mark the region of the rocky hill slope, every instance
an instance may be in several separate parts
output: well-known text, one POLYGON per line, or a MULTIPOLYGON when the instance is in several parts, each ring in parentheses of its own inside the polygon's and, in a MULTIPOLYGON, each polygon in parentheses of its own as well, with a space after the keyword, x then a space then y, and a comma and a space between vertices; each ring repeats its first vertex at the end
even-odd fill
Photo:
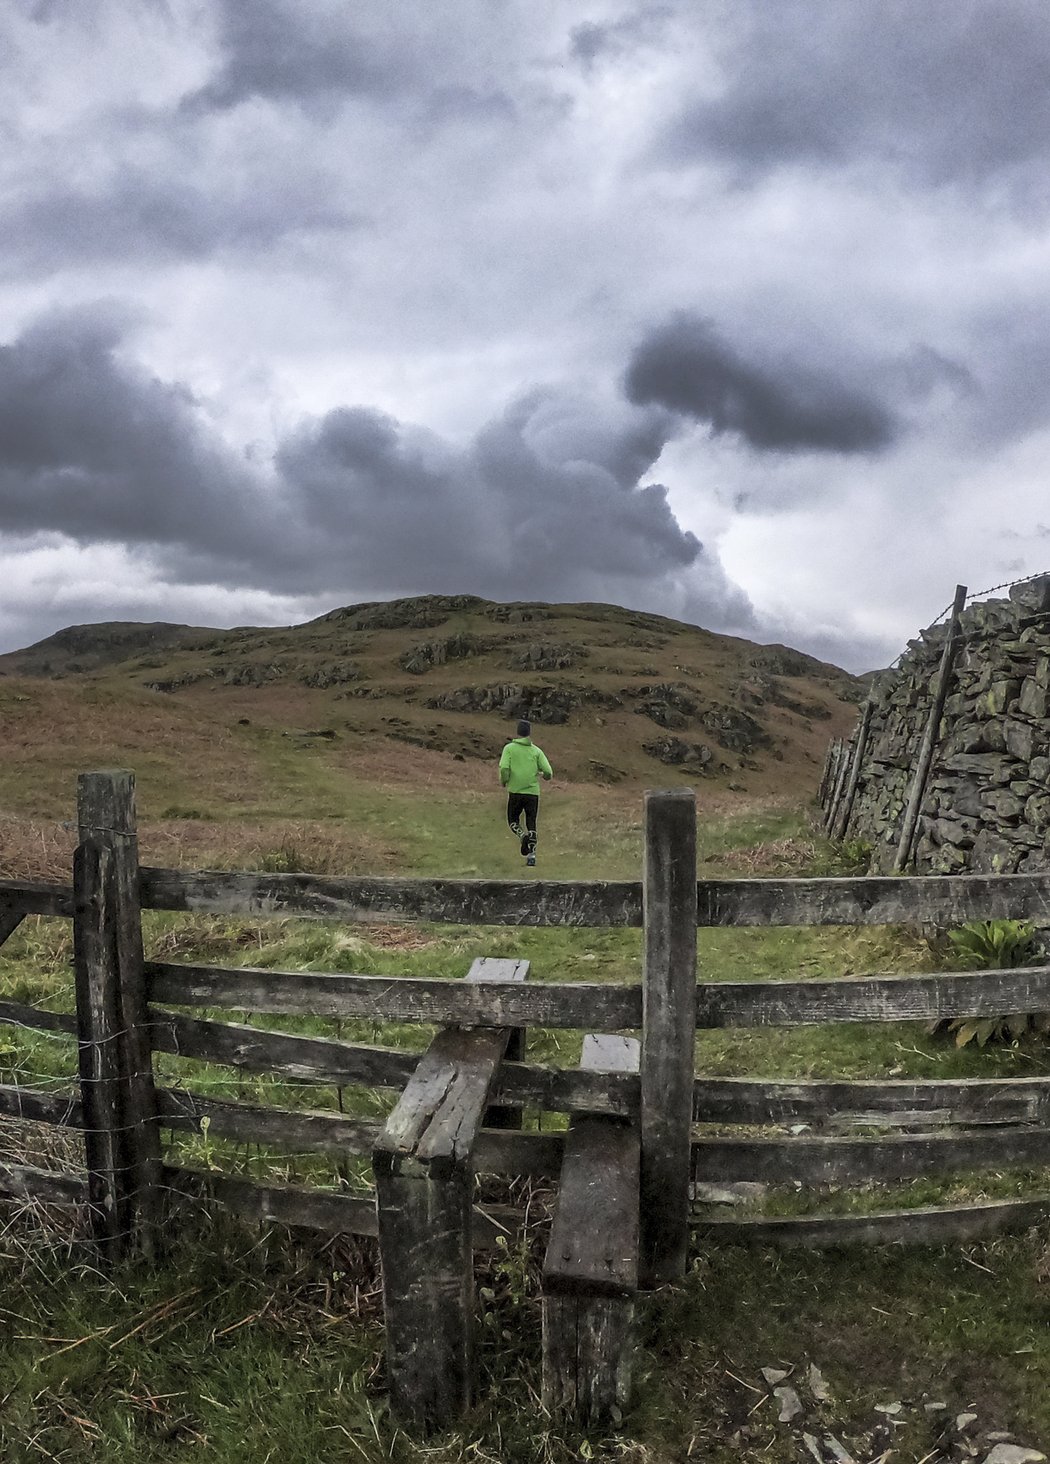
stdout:
POLYGON ((421 746, 461 759, 494 757, 519 717, 529 717, 561 776, 600 783, 716 780, 729 787, 810 791, 829 736, 851 724, 859 683, 847 673, 784 646, 760 646, 660 617, 604 605, 497 604, 469 596, 426 596, 340 608, 299 627, 216 630, 166 624, 108 624, 72 627, 29 648, 0 657, 0 677, 58 680, 105 687, 108 700, 125 689, 137 706, 144 692, 223 727, 257 725, 351 748, 385 739, 403 746, 406 760, 421 746))

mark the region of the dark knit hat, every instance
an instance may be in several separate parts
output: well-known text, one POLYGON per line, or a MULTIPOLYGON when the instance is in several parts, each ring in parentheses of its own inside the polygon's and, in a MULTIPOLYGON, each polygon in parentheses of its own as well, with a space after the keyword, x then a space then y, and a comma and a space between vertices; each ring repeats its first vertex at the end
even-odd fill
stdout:
POLYGON ((522 719, 517 723, 517 736, 524 737, 531 735, 531 724, 528 720, 522 719))

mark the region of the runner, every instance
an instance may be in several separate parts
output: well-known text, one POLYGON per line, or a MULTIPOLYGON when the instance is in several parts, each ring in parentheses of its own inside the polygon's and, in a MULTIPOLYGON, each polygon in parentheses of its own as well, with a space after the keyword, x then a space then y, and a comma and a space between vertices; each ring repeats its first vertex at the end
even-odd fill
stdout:
POLYGON ((522 719, 517 726, 517 736, 505 745, 499 763, 500 781, 508 790, 507 820, 511 831, 520 841, 520 851, 530 867, 536 865, 537 821, 539 798, 538 774, 548 781, 552 775, 552 769, 546 755, 531 741, 531 723, 522 719), (521 827, 521 819, 524 814, 525 828, 521 827))

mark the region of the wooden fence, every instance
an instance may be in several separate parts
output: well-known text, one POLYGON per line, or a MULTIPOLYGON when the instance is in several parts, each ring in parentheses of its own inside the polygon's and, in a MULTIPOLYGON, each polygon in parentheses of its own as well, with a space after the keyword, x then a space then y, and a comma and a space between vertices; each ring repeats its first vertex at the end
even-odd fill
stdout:
POLYGON ((646 794, 644 871, 641 882, 425 880, 181 871, 138 866, 132 775, 90 772, 79 782, 79 836, 71 887, 0 881, 0 940, 30 914, 74 921, 75 1015, 0 1001, 0 1022, 76 1038, 80 1091, 65 1096, 0 1084, 0 1113, 82 1131, 86 1156, 82 1175, 0 1164, 0 1195, 84 1206, 95 1244, 111 1262, 133 1246, 152 1253, 167 1206, 221 1205, 253 1220, 378 1236, 383 1260, 390 1388, 396 1410, 423 1427, 452 1421, 468 1403, 472 1386, 473 1250, 496 1246, 522 1222, 512 1208, 476 1204, 475 1174, 542 1177, 559 1183, 544 1271, 544 1390, 548 1405, 600 1421, 626 1398, 629 1329, 636 1291, 682 1277, 690 1247, 718 1237, 792 1244, 968 1239, 1050 1216, 1050 1196, 864 1215, 700 1220, 690 1208, 694 1186, 758 1180, 773 1185, 865 1185, 968 1170, 1042 1169, 1050 1159, 1050 1079, 798 1081, 711 1077, 694 1073, 695 1031, 973 1016, 1050 1009, 1050 968, 736 983, 705 980, 697 928, 935 923, 1043 914, 1050 901, 1050 875, 696 880, 694 795, 684 790, 646 794), (509 926, 642 927, 639 983, 529 982, 526 961, 475 961, 465 980, 224 968, 144 958, 141 909, 317 919, 357 924, 391 919, 509 926), (154 1051, 318 1085, 364 1084, 401 1093, 386 1122, 322 1110, 293 1110, 221 1099, 160 1084, 153 1072, 154 1051), (200 1132, 205 1121, 210 1135, 297 1151, 372 1159, 374 1193, 260 1183, 168 1162, 162 1132, 200 1132), (193 1009, 432 1023, 439 1029, 422 1056, 392 1047, 283 1032, 192 1014, 193 1009), (575 1070, 527 1061, 527 1028, 580 1028, 590 1034, 575 1070), (567 1132, 539 1132, 520 1128, 523 1109, 570 1114, 567 1132), (781 1125, 807 1126, 804 1135, 774 1132, 781 1125))

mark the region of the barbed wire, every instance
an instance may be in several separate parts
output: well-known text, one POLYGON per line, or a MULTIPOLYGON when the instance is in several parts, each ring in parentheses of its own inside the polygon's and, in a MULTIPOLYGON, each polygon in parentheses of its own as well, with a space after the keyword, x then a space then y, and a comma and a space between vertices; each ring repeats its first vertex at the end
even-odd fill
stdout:
MULTIPOLYGON (((1050 575, 1050 570, 1043 570, 1038 572, 994 585, 976 592, 967 592, 965 604, 967 608, 976 601, 1001 590, 1008 590, 1022 584, 1026 584, 1050 575)), ((930 631, 938 625, 952 612, 955 597, 923 630, 930 631)), ((910 653, 912 646, 908 643, 886 669, 891 671, 897 669, 906 656, 910 653)), ((969 640, 974 639, 980 633, 972 633, 962 638, 969 640)))

